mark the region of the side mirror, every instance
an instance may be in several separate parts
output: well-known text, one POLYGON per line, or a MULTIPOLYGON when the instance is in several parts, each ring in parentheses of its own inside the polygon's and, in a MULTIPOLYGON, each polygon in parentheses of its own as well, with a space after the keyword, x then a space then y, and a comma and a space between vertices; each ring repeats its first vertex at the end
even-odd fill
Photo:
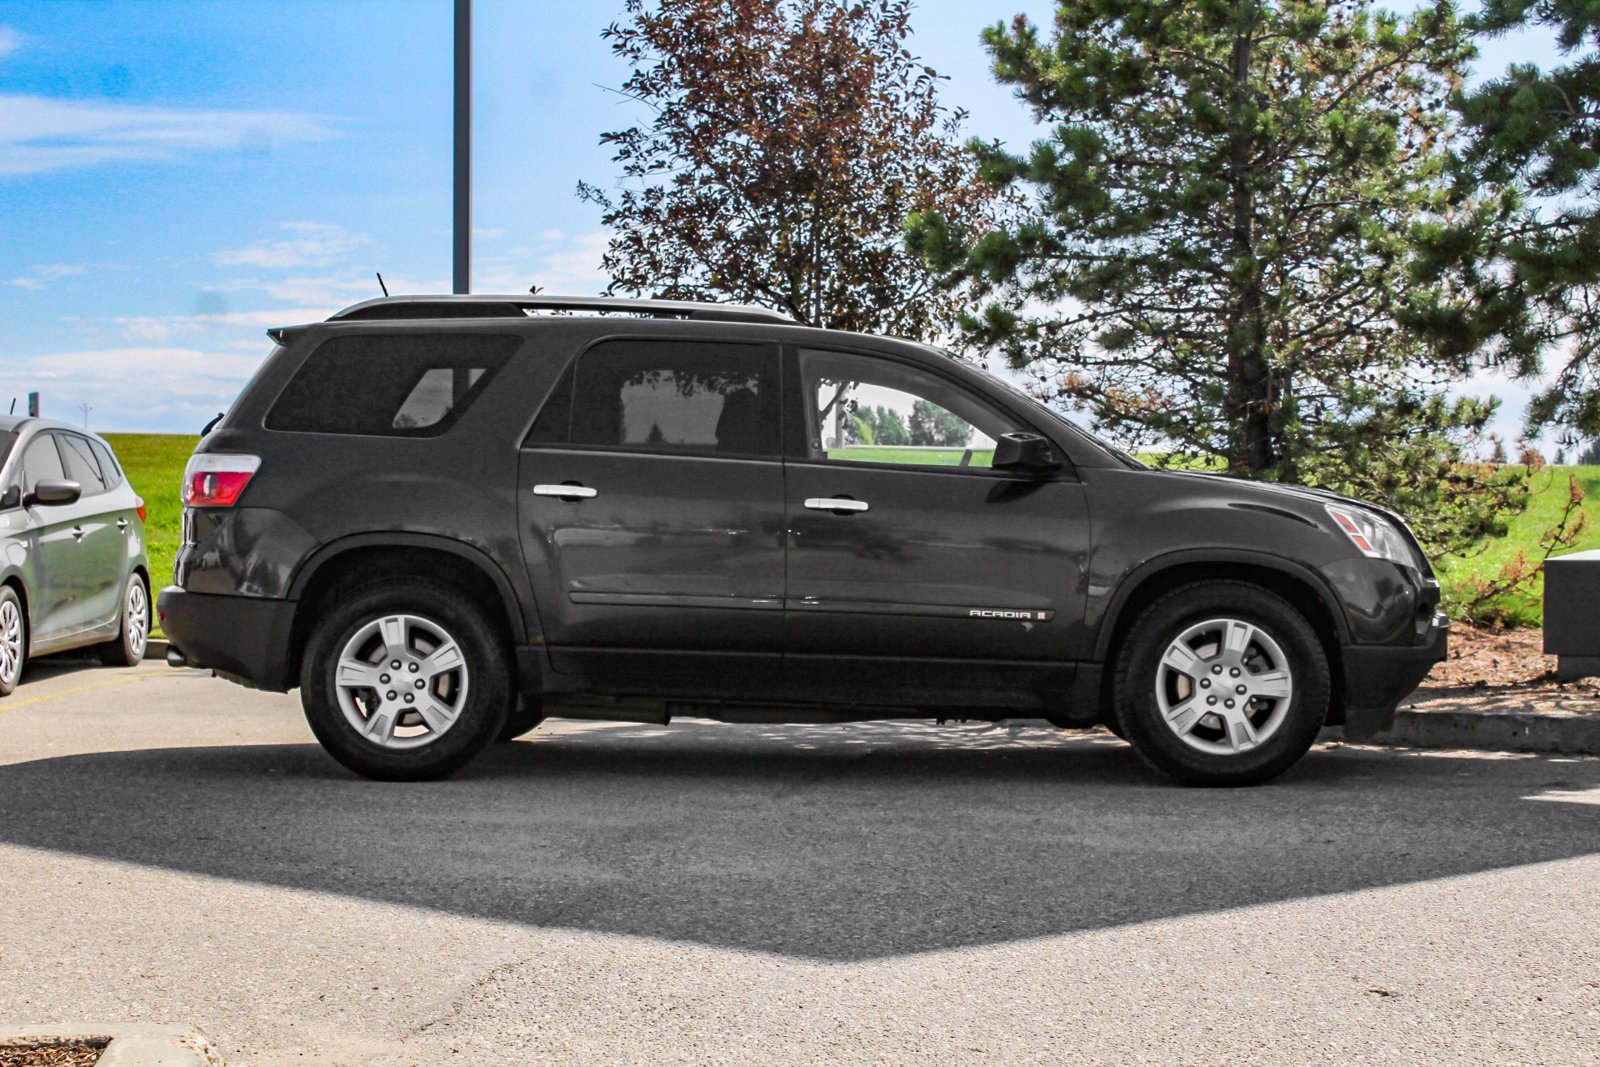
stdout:
POLYGON ((21 490, 19 486, 13 485, 6 489, 0 497, 0 510, 10 510, 21 506, 21 490))
POLYGON ((1001 434, 997 440, 991 467, 995 469, 1042 473, 1060 468, 1062 464, 1047 439, 1037 434, 1022 432, 1001 434))
POLYGON ((36 504, 51 506, 69 505, 78 501, 81 496, 81 485, 75 481, 55 479, 41 479, 32 490, 23 497, 23 505, 30 507, 36 504))

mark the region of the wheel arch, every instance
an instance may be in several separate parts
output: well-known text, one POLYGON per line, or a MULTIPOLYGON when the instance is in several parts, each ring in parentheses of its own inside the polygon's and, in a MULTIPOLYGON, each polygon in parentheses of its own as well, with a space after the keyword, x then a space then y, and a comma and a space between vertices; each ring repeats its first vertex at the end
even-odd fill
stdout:
POLYGON ((1350 640, 1349 627, 1333 591, 1312 571, 1283 558, 1246 552, 1189 552, 1164 555, 1141 565, 1124 578, 1101 623, 1094 648, 1094 660, 1107 665, 1102 675, 1099 705, 1102 720, 1111 712, 1115 657, 1128 630, 1143 611, 1160 596, 1182 586, 1213 580, 1232 580, 1254 585, 1281 596, 1306 617, 1322 644, 1329 661, 1331 686, 1328 723, 1337 724, 1343 721, 1342 645, 1350 640))
POLYGON ((424 535, 390 534, 386 535, 356 535, 328 543, 311 556, 292 580, 288 597, 297 603, 291 627, 288 678, 298 678, 304 647, 321 607, 331 596, 378 579, 390 580, 406 576, 448 581, 463 588, 481 603, 513 644, 525 643, 528 631, 513 588, 500 567, 482 551, 449 538, 424 535))
POLYGON ((22 622, 24 630, 24 646, 30 658, 32 654, 31 642, 32 638, 31 612, 29 595, 22 574, 14 569, 0 578, 0 585, 12 587, 18 597, 22 611, 22 622))

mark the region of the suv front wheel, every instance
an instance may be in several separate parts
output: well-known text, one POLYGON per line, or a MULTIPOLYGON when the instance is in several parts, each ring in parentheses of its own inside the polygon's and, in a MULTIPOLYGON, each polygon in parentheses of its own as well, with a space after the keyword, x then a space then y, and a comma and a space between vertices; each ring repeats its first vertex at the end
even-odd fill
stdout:
POLYGON ((341 601, 314 628, 303 659, 301 677, 302 703, 313 734, 334 758, 354 772, 379 780, 422 780, 442 777, 461 767, 497 737, 505 723, 510 701, 509 662, 502 636, 474 603, 452 586, 426 579, 365 586, 341 601))
POLYGON ((1236 581, 1210 581, 1181 587, 1159 598, 1140 615, 1125 638, 1116 673, 1116 712, 1122 734, 1151 765, 1183 783, 1202 785, 1251 785, 1274 778, 1299 759, 1312 746, 1327 714, 1330 686, 1327 656, 1312 626, 1291 603, 1264 588, 1236 581))

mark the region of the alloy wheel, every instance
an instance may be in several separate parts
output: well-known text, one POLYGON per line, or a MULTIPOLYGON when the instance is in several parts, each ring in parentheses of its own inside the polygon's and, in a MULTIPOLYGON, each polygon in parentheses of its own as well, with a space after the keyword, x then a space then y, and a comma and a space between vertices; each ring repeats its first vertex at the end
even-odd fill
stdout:
POLYGON ((336 661, 334 682, 340 707, 348 723, 365 739, 387 749, 411 749, 430 743, 452 727, 466 704, 470 672, 457 640, 436 622, 414 614, 393 614, 377 618, 358 628, 346 641, 336 661))
POLYGON ((125 605, 124 626, 128 648, 134 660, 142 660, 147 642, 149 626, 149 604, 143 581, 136 576, 131 579, 125 605))
POLYGON ((24 630, 19 606, 15 600, 7 599, 0 602, 0 681, 9 686, 16 682, 23 656, 24 630))
POLYGON ((1163 722, 1178 738, 1191 747, 1211 755, 1235 755, 1254 749, 1272 737, 1285 721, 1294 693, 1293 674, 1286 655, 1275 639, 1260 626, 1235 618, 1215 618, 1189 626, 1170 642, 1160 661, 1155 680, 1156 695, 1163 722))

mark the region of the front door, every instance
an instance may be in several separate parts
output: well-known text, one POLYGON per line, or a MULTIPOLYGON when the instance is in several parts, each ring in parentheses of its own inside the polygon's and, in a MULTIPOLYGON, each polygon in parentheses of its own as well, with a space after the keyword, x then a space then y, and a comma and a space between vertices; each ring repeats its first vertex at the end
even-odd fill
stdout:
MULTIPOLYGON (((65 638, 87 626, 87 575, 81 550, 83 509, 81 502, 67 505, 30 504, 24 507, 29 531, 29 559, 25 567, 32 573, 29 587, 30 645, 34 648, 65 638)), ((41 433, 32 438, 23 454, 21 488, 23 501, 41 480, 66 480, 66 471, 52 433, 41 433)))
POLYGON ((804 454, 790 458, 785 487, 790 537, 787 590, 788 672, 795 681, 850 679, 866 691, 886 685, 959 689, 1064 687, 1080 648, 1084 597, 1081 581, 1088 544, 1088 520, 1082 487, 1068 467, 1042 478, 990 470, 996 436, 1031 429, 958 383, 924 367, 875 355, 803 349, 792 353, 798 394, 789 412, 805 426, 804 454))
POLYGON ((554 670, 588 676, 589 688, 615 692, 662 691, 662 680, 776 679, 782 648, 784 537, 778 358, 772 346, 642 338, 602 340, 579 355, 544 407, 520 456, 519 490, 520 536, 554 670))

